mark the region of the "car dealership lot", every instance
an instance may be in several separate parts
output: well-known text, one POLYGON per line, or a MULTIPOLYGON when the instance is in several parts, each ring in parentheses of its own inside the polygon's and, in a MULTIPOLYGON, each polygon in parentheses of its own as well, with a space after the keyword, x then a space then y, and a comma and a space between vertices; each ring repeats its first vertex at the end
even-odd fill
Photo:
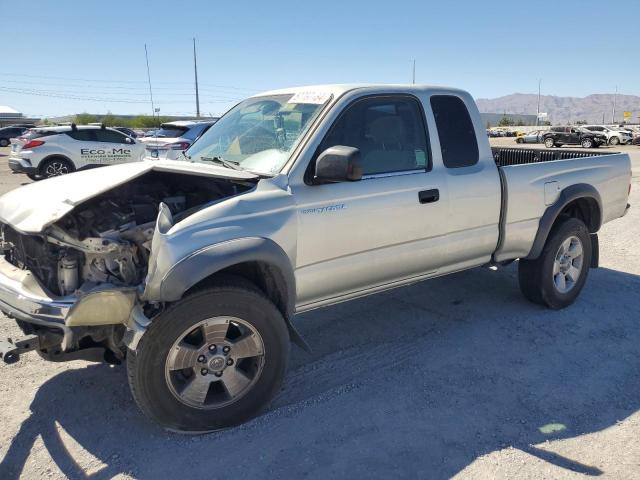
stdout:
MULTIPOLYGON (((572 478, 603 473, 607 478, 628 478, 640 475, 640 412, 640 370, 638 366, 640 295, 640 252, 636 243, 640 233, 640 185, 636 176, 631 195, 632 208, 626 217, 605 226, 601 233, 601 270, 592 270, 585 290, 575 305, 563 311, 550 311, 528 304, 519 293, 514 265, 498 271, 477 269, 299 316, 295 323, 315 351, 311 355, 294 348, 285 389, 268 413, 242 427, 196 438, 165 433, 139 415, 130 397, 124 368, 79 362, 46 366, 35 354, 26 354, 18 365, 0 365, 0 478, 52 476, 148 477, 191 474, 221 478, 234 476, 299 477, 342 476, 442 478, 458 474, 463 478, 509 477, 528 478, 572 478)), ((5 156, 0 156, 0 194, 29 181, 24 175, 10 175, 5 156)), ((640 147, 607 147, 600 150, 630 152, 635 172, 640 172, 640 147)), ((0 336, 17 335, 17 327, 1 319, 0 336)), ((514 138, 494 138, 491 144, 516 146, 514 138)))

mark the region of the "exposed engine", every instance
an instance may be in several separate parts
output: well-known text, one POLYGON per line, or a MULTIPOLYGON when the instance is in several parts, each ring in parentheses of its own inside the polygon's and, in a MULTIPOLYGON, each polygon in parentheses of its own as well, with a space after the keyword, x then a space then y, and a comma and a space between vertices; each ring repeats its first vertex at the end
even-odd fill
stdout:
POLYGON ((1 225, 3 241, 0 245, 0 250, 13 265, 32 271, 48 290, 57 295, 68 295, 78 290, 104 283, 127 286, 140 284, 146 274, 151 242, 160 203, 166 203, 177 222, 215 201, 249 190, 253 184, 188 175, 159 172, 150 172, 136 179, 95 197, 81 205, 51 226, 41 235, 23 235, 6 225, 1 225))

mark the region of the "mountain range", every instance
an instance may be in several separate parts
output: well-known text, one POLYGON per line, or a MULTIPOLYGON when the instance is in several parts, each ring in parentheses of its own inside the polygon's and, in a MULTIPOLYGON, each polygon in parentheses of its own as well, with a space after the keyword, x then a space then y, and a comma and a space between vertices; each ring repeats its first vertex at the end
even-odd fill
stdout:
MULTIPOLYGON (((540 97, 540 112, 547 112, 550 123, 557 124, 584 121, 588 123, 612 123, 614 96, 616 104, 615 115, 615 123, 623 122, 623 111, 632 111, 632 116, 627 123, 640 123, 640 96, 616 94, 594 94, 584 97, 564 97, 544 95, 540 97)), ((538 98, 537 94, 526 94, 516 93, 497 98, 489 99, 480 98, 476 100, 480 111, 484 113, 528 114, 536 114, 538 98)))

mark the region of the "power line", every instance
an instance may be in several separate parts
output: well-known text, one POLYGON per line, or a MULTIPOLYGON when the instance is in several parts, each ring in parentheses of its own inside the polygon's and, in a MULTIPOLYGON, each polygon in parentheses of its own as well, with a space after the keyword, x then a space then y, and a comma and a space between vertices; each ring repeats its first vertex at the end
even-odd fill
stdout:
MULTIPOLYGON (((133 80, 99 79, 77 78, 53 76, 35 75, 16 73, 0 72, 0 76, 17 77, 63 80, 85 82, 110 83, 141 84, 149 83, 147 81, 133 80)), ((222 88, 241 91, 250 91, 257 92, 263 89, 249 88, 245 87, 217 85, 211 84, 201 84, 216 88, 222 88)), ((190 82, 182 81, 160 81, 154 83, 163 84, 179 84, 183 85, 190 84, 190 82)))

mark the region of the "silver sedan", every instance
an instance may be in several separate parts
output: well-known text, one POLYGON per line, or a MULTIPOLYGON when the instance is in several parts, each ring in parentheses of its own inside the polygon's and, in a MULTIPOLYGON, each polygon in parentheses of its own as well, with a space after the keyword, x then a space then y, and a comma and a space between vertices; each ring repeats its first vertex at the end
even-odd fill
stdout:
POLYGON ((519 136, 515 139, 516 143, 522 144, 525 143, 543 143, 543 134, 546 132, 542 130, 536 130, 538 131, 533 131, 519 136))

